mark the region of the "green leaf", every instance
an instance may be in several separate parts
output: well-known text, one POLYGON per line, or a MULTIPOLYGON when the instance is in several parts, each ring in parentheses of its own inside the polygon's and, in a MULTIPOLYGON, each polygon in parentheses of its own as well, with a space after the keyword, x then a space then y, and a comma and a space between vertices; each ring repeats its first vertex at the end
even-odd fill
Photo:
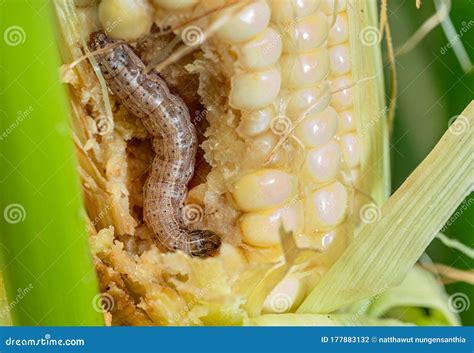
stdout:
POLYGON ((0 192, 1 196, 0 245, 3 261, 0 270, 3 274, 10 312, 15 325, 100 325, 104 322, 98 304, 96 276, 90 253, 74 152, 68 124, 69 116, 64 88, 59 81, 59 64, 51 5, 49 1, 6 0, 0 4, 0 27, 4 39, 0 43, 0 108, 1 121, 0 134, 0 192))
POLYGON ((377 294, 400 283, 456 208, 473 188, 474 172, 473 158, 474 152, 474 100, 452 125, 429 155, 380 209, 380 218, 368 220, 367 224, 362 225, 357 236, 342 256, 322 279, 298 309, 298 313, 327 313, 335 311, 345 305, 377 294))

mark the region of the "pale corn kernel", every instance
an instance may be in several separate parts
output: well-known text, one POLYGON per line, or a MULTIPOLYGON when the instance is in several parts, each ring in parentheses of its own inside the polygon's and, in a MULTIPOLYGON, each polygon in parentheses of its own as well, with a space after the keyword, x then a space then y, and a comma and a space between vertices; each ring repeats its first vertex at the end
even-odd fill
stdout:
POLYGON ((327 17, 319 11, 313 15, 304 17, 290 24, 285 32, 283 31, 284 35, 283 40, 283 51, 287 53, 297 53, 309 51, 317 48, 327 39, 328 33, 328 28, 327 17))
POLYGON ((230 99, 230 105, 234 108, 244 110, 255 110, 263 108, 274 102, 280 90, 281 82, 281 78, 280 69, 273 67, 266 70, 251 72, 242 72, 236 74, 232 77, 230 99))
POLYGON ((331 96, 330 92, 331 88, 327 82, 324 82, 320 85, 292 91, 289 94, 286 110, 286 115, 294 119, 297 119, 303 116, 303 114, 309 114, 321 112, 327 108, 331 100, 331 96))
POLYGON ((185 9, 191 8, 199 2, 199 0, 153 0, 153 3, 157 6, 166 9, 170 10, 185 9))
POLYGON ((326 48, 318 48, 310 52, 301 54, 285 54, 281 56, 282 85, 289 88, 300 88, 315 85, 325 78, 329 71, 329 54, 326 48))
MULTIPOLYGON (((335 2, 336 0, 321 0, 321 9, 326 15, 330 15, 333 14, 336 3, 335 2)), ((346 10, 347 9, 347 5, 346 0, 337 0, 337 6, 336 12, 342 12, 346 10)))
POLYGON ((332 75, 339 76, 350 72, 351 68, 350 49, 348 44, 338 45, 334 46, 329 49, 330 61, 330 66, 332 75))
POLYGON ((275 0, 271 1, 272 8, 271 15, 272 21, 281 24, 285 24, 293 22, 296 19, 307 16, 312 14, 319 8, 321 0, 275 0))
POLYGON ((148 34, 153 22, 153 9, 146 0, 102 0, 98 9, 100 21, 108 34, 109 35, 114 38, 129 40, 134 40, 146 34, 148 34))
POLYGON ((305 119, 295 128, 294 135, 307 147, 316 147, 321 146, 326 143, 334 137, 337 131, 337 127, 338 121, 337 114, 333 108, 328 107, 323 112, 312 114, 305 119))
POLYGON ((237 133, 242 137, 250 137, 255 136, 264 132, 270 128, 270 124, 275 115, 275 112, 272 106, 270 106, 263 109, 247 113, 245 111, 242 115, 239 125, 237 129, 237 133))
POLYGON ((289 276, 284 279, 273 289, 265 300, 263 307, 263 313, 276 313, 280 314, 289 312, 302 301, 306 291, 306 287, 303 280, 300 278, 289 276))
POLYGON ((257 211, 264 210, 279 206, 283 204, 295 195, 297 186, 297 181, 296 177, 286 172, 275 169, 270 169, 266 168, 243 176, 234 184, 233 195, 237 205, 242 211, 257 211))
POLYGON ((307 215, 305 215, 306 229, 307 232, 324 230, 338 225, 345 219, 348 202, 348 197, 346 188, 338 181, 316 190, 307 198, 306 209, 307 215))
POLYGON ((341 133, 346 132, 355 131, 356 127, 356 125, 353 111, 351 110, 344 110, 346 111, 339 112, 338 115, 339 119, 338 128, 338 132, 341 133))
MULTIPOLYGON (((349 32, 347 16, 345 13, 339 13, 336 18, 336 20, 333 26, 329 31, 328 38, 328 45, 331 46, 343 43, 349 41, 349 32)), ((328 21, 332 22, 332 14, 328 16, 328 21)))
POLYGON ((349 75, 346 75, 334 78, 333 82, 332 87, 333 92, 338 91, 338 92, 333 94, 332 99, 332 103, 333 107, 340 111, 350 108, 353 104, 353 91, 352 89, 353 83, 349 75))
POLYGON ((263 32, 247 42, 241 45, 238 50, 239 54, 239 62, 243 67, 251 69, 257 69, 273 65, 279 60, 282 50, 282 42, 281 37, 273 28, 266 28, 263 32))
POLYGON ((270 131, 268 131, 256 137, 248 143, 247 143, 245 156, 243 156, 242 165, 248 168, 257 167, 262 165, 267 160, 278 141, 279 137, 274 134, 270 131))
POLYGON ((351 168, 355 167, 359 164, 360 160, 359 155, 359 151, 357 137, 357 133, 348 133, 341 136, 341 147, 343 155, 343 158, 348 167, 351 168))
POLYGON ((315 235, 316 239, 320 242, 321 251, 325 252, 324 253, 323 262, 326 266, 330 266, 340 258, 340 257, 347 247, 347 231, 344 226, 342 226, 325 233, 319 233, 315 235))
POLYGON ((303 206, 301 201, 294 202, 273 210, 245 213, 240 219, 240 225, 242 233, 242 240, 247 244, 258 247, 265 247, 274 246, 280 244, 280 227, 283 226, 285 231, 296 233, 301 233, 303 225, 303 206))
POLYGON ((346 183, 348 185, 352 185, 357 186, 360 180, 360 168, 358 167, 354 167, 356 168, 353 168, 348 171, 343 171, 341 174, 343 178, 344 183, 346 183))
MULTIPOLYGON (((260 1, 253 2, 246 6, 236 14, 231 17, 217 32, 218 37, 222 40, 228 43, 237 43, 246 41, 252 38, 264 30, 268 25, 270 18, 270 9, 265 0, 258 0, 260 1)), ((230 13, 235 10, 232 6, 227 13, 230 13)), ((222 16, 222 14, 218 14, 215 16, 222 16)))
POLYGON ((250 265, 255 264, 259 265, 266 263, 275 263, 283 259, 283 253, 280 245, 262 248, 252 249, 246 249, 245 255, 250 265))
POLYGON ((310 177, 314 182, 321 183, 327 182, 336 178, 337 174, 339 173, 341 162, 341 155, 340 148, 337 142, 332 141, 319 148, 314 148, 307 151, 303 172, 310 177))

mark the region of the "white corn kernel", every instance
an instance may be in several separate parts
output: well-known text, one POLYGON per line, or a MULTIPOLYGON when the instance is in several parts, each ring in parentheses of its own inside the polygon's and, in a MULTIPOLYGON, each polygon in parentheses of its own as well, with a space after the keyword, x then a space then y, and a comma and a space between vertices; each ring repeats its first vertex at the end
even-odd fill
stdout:
POLYGON ((199 2, 199 0, 153 0, 153 3, 157 6, 166 9, 170 10, 185 9, 191 8, 199 2))
POLYGON ((349 75, 346 75, 335 78, 333 81, 332 88, 333 92, 338 91, 339 92, 333 94, 332 99, 332 103, 333 107, 339 111, 344 110, 350 108, 353 104, 353 91, 352 89, 353 83, 349 75))
POLYGON ((352 110, 344 110, 346 111, 339 112, 338 115, 339 119, 338 128, 338 132, 347 132, 354 131, 356 128, 354 114, 352 110))
MULTIPOLYGON (((333 26, 329 31, 328 40, 328 45, 331 46, 344 43, 348 41, 349 37, 349 32, 347 16, 345 13, 339 13, 336 18, 336 20, 333 26)), ((332 14, 328 16, 328 20, 332 22, 332 14)))
POLYGON ((329 107, 322 112, 309 115, 306 119, 304 119, 295 129, 294 134, 306 147, 316 147, 321 146, 326 143, 336 135, 338 122, 337 114, 333 108, 329 107))
POLYGON ((287 30, 282 32, 285 33, 283 40, 283 51, 287 53, 297 53, 309 51, 317 48, 327 39, 328 33, 328 28, 327 17, 319 11, 314 14, 315 15, 304 17, 290 24, 287 30))
MULTIPOLYGON (((321 10, 327 15, 331 15, 334 11, 336 4, 335 0, 322 0, 321 5, 321 10)), ((346 0, 337 0, 337 7, 336 12, 342 12, 346 10, 347 6, 346 0)))
POLYGON ((263 306, 263 313, 275 313, 280 314, 290 312, 297 304, 301 302, 305 294, 305 287, 304 282, 301 278, 291 277, 287 277, 280 282, 270 293, 266 299, 263 306))
POLYGON ((230 105, 234 108, 244 110, 255 110, 263 108, 274 102, 279 92, 281 84, 281 79, 280 70, 274 67, 267 70, 252 72, 243 72, 235 74, 232 78, 230 98, 230 105))
POLYGON ((320 85, 293 91, 290 92, 286 109, 286 115, 296 120, 306 113, 307 115, 320 112, 327 108, 331 100, 331 93, 330 95, 331 88, 328 83, 325 82, 320 85))
POLYGON ((244 67, 252 69, 257 69, 273 65, 279 60, 282 49, 282 43, 281 36, 273 28, 267 28, 260 34, 251 40, 243 44, 239 49, 239 58, 240 64, 244 67))
POLYGON ((358 165, 360 161, 359 156, 359 151, 357 137, 356 133, 350 133, 344 134, 341 138, 341 147, 343 155, 344 160, 348 167, 352 168, 358 165))
POLYGON ((99 18, 103 26, 111 37, 126 40, 134 40, 148 33, 153 22, 153 9, 146 0, 102 0, 99 6, 99 18))
POLYGON ((281 56, 282 85, 289 88, 300 88, 314 85, 318 83, 327 76, 329 69, 329 54, 326 48, 318 48, 310 52, 302 54, 285 54, 281 56))
POLYGON ((351 68, 350 49, 348 44, 338 45, 334 46, 329 49, 330 61, 330 66, 332 75, 339 76, 350 72, 351 68))
POLYGON ((235 184, 233 190, 233 196, 239 208, 244 211, 257 211, 264 210, 279 206, 283 204, 296 194, 297 179, 291 174, 275 169, 262 169, 255 172, 242 176, 235 184))
MULTIPOLYGON (((252 38, 264 30, 268 25, 270 18, 270 9, 265 0, 258 0, 260 1, 253 2, 246 6, 236 14, 231 17, 217 32, 218 37, 222 40, 228 43, 237 43, 246 41, 252 38)), ((228 14, 236 10, 232 6, 226 13, 228 14)), ((222 14, 218 14, 217 16, 222 16, 222 14)))
POLYGON ((313 182, 322 183, 335 179, 339 172, 341 161, 341 152, 338 143, 334 141, 332 141, 319 148, 314 148, 307 151, 304 167, 304 173, 312 178, 313 182))
POLYGON ((272 8, 271 15, 274 22, 281 24, 285 24, 293 22, 296 19, 304 17, 312 14, 319 8, 321 0, 275 0, 271 1, 272 8))
POLYGON ((280 244, 280 227, 283 226, 284 230, 290 232, 297 233, 301 232, 303 224, 303 208, 301 200, 281 207, 274 210, 247 213, 242 216, 240 220, 240 225, 242 233, 242 240, 247 244, 258 247, 265 247, 274 246, 280 244))
POLYGON ((263 109, 255 111, 248 113, 243 113, 241 119, 240 123, 237 129, 237 131, 241 137, 248 137, 255 136, 269 129, 271 121, 275 115, 274 108, 270 106, 263 109))
POLYGON ((248 143, 245 156, 243 156, 242 165, 248 168, 252 168, 260 166, 269 158, 270 154, 278 141, 278 136, 269 131, 258 136, 253 139, 248 143))
POLYGON ((307 229, 305 231, 309 233, 336 226, 345 219, 348 202, 348 197, 346 188, 338 181, 337 181, 329 185, 314 191, 307 200, 305 220, 307 229))

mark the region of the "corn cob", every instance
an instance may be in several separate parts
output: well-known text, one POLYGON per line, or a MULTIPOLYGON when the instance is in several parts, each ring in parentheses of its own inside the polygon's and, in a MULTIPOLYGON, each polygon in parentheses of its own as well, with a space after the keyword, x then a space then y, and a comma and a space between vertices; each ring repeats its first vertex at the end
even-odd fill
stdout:
MULTIPOLYGON (((380 79, 375 83, 363 80, 373 76, 379 65, 377 48, 361 48, 359 32, 363 23, 374 23, 367 6, 355 2, 320 0, 262 0, 235 2, 216 0, 190 0, 118 1, 102 0, 97 8, 94 3, 78 12, 98 14, 99 22, 89 15, 88 32, 103 27, 113 37, 134 41, 147 35, 149 26, 154 21, 161 26, 171 26, 186 44, 190 30, 197 30, 201 51, 186 62, 186 70, 199 78, 198 92, 209 127, 202 129, 205 139, 201 145, 206 163, 198 160, 195 172, 200 179, 189 192, 188 201, 203 208, 203 214, 193 227, 219 230, 224 243, 218 259, 233 265, 224 269, 236 275, 240 269, 258 264, 270 264, 282 259, 283 251, 280 242, 280 225, 293 234, 298 247, 317 250, 316 275, 301 281, 289 276, 278 285, 266 301, 265 312, 290 311, 308 290, 314 287, 317 277, 335 262, 353 236, 356 219, 352 216, 360 195, 379 202, 386 196, 385 140, 380 79), (272 296, 283 294, 291 300, 283 310, 272 304, 272 296), (223 16, 227 20, 214 26, 223 16), (215 28, 208 38, 208 28, 215 28), (196 18, 189 26, 183 25, 196 18)), ((140 197, 135 196, 123 168, 116 168, 113 191, 127 189, 133 192, 120 194, 120 204, 111 199, 113 214, 100 215, 96 229, 115 224, 116 233, 130 251, 141 253, 149 249, 147 231, 138 219, 123 226, 123 219, 140 217, 128 210, 141 206, 140 197)), ((97 143, 107 152, 102 160, 118 146, 123 153, 125 140, 145 138, 142 128, 123 123, 125 113, 121 110, 114 118, 117 128, 97 143)), ((156 299, 147 297, 142 307, 156 324, 177 323, 168 313, 157 312, 156 299)), ((117 253, 109 260, 118 272, 128 272, 117 260, 117 253)), ((107 204, 98 193, 88 190, 88 204, 100 196, 98 204, 107 204)), ((134 166, 143 162, 121 155, 114 157, 134 166)), ((179 303, 186 299, 167 290, 167 299, 179 303)), ((91 219, 97 218, 97 206, 87 209, 91 219)), ((127 273, 138 283, 145 280, 141 277, 127 273)), ((201 114, 193 121, 199 126, 201 114)))

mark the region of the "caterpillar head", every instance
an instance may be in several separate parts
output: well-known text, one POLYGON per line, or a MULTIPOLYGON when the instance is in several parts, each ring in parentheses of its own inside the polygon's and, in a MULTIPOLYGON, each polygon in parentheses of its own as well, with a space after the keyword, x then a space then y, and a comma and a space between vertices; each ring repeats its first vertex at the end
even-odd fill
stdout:
POLYGON ((190 253, 192 256, 204 258, 213 256, 217 254, 220 248, 221 244, 221 240, 219 236, 215 233, 211 231, 207 230, 195 230, 190 233, 190 243, 189 245, 190 253))

